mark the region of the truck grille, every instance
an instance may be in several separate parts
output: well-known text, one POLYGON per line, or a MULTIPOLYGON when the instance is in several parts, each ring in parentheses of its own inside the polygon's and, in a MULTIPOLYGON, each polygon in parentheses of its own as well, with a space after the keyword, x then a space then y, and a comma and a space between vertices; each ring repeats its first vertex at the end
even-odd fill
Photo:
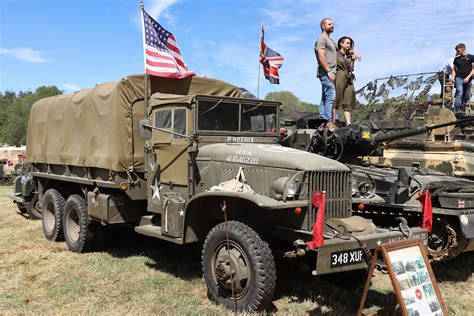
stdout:
POLYGON ((306 228, 311 231, 316 217, 316 210, 312 204, 312 196, 315 191, 326 191, 326 209, 325 220, 332 218, 346 218, 350 216, 351 208, 351 175, 349 171, 343 172, 337 172, 332 171, 328 172, 306 172, 304 178, 304 188, 309 188, 306 193, 308 200, 308 211, 305 220, 306 228))

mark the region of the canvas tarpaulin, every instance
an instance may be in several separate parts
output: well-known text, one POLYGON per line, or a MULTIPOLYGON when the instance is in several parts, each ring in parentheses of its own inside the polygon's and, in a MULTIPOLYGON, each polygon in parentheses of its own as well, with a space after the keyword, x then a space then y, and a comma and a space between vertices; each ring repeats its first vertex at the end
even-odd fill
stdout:
MULTIPOLYGON (((42 163, 102 168, 114 171, 133 170, 139 172, 144 172, 144 153, 143 142, 138 138, 137 121, 144 116, 144 74, 127 76, 118 82, 100 84, 93 88, 81 90, 73 94, 45 98, 38 101, 32 106, 29 118, 27 140, 27 162, 42 163)), ((242 98, 242 93, 237 87, 215 79, 196 77, 177 79, 150 77, 149 89, 150 107, 168 104, 190 103, 195 95, 210 95, 242 98)))

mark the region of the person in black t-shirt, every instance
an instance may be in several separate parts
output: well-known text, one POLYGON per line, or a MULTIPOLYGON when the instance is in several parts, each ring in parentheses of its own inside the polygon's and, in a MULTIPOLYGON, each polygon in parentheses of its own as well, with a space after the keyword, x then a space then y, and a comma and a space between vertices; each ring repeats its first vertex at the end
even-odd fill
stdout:
POLYGON ((465 112, 467 103, 469 102, 472 85, 472 79, 474 75, 474 56, 467 53, 465 45, 461 43, 455 46, 456 52, 456 57, 453 63, 454 67, 453 72, 453 78, 456 90, 454 106, 456 111, 460 111, 465 112))

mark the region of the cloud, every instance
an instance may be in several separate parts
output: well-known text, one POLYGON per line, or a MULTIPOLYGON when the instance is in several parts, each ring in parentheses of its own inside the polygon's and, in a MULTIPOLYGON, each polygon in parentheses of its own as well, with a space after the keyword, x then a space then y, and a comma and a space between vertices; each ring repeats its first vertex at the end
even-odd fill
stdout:
POLYGON ((0 48, 0 54, 1 54, 14 58, 31 63, 49 63, 52 61, 51 60, 45 57, 43 52, 37 51, 30 48, 18 48, 14 49, 0 48))
POLYGON ((69 90, 74 92, 75 91, 81 90, 82 88, 78 86, 71 84, 70 84, 64 83, 66 84, 60 84, 60 87, 66 90, 69 90))
POLYGON ((154 0, 156 1, 151 1, 151 4, 147 5, 145 9, 154 19, 159 20, 160 17, 164 18, 167 22, 167 26, 173 26, 175 25, 177 21, 177 17, 173 15, 169 12, 168 8, 175 4, 179 2, 179 0, 154 0))

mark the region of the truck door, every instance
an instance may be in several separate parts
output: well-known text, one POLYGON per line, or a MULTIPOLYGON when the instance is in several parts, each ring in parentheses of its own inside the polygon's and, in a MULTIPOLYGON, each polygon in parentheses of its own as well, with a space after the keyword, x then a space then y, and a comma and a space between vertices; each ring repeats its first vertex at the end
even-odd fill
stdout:
POLYGON ((150 119, 153 125, 158 128, 168 131, 155 130, 152 135, 151 144, 151 151, 148 156, 147 179, 148 184, 151 189, 148 205, 150 211, 162 214, 162 234, 174 235, 181 234, 182 219, 184 219, 184 205, 188 195, 188 173, 189 157, 188 152, 189 140, 185 137, 176 134, 189 135, 191 129, 189 125, 191 112, 184 106, 167 106, 153 109, 150 119))

